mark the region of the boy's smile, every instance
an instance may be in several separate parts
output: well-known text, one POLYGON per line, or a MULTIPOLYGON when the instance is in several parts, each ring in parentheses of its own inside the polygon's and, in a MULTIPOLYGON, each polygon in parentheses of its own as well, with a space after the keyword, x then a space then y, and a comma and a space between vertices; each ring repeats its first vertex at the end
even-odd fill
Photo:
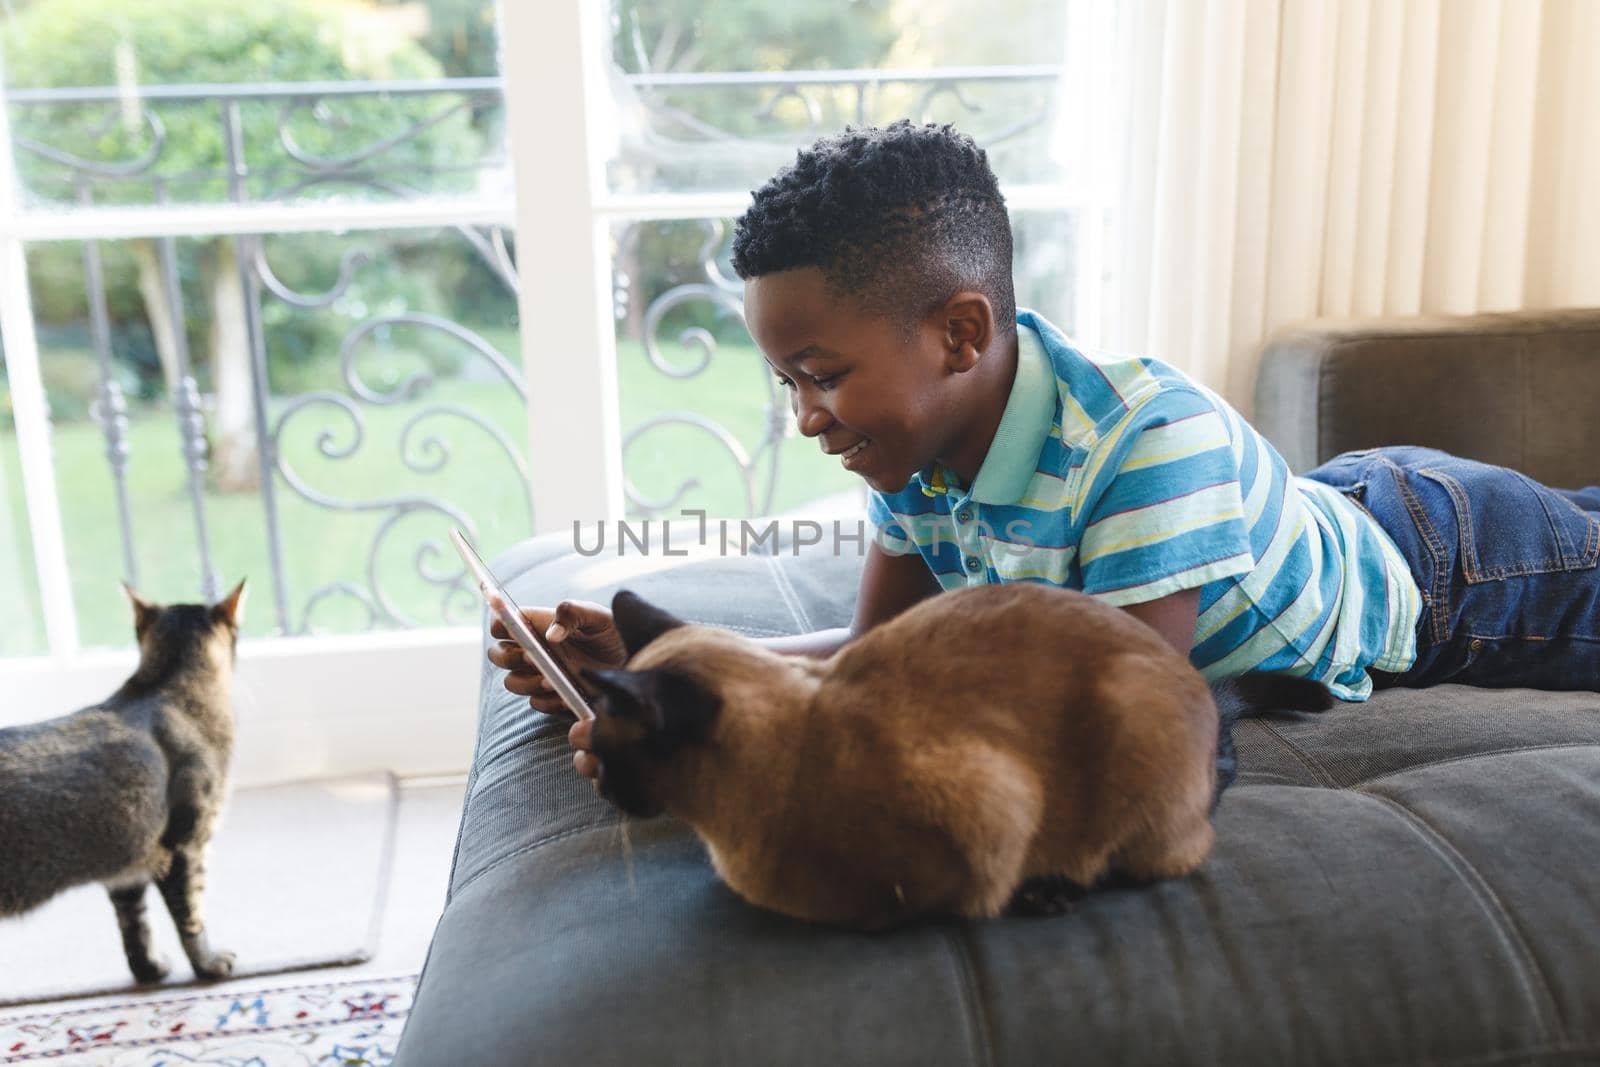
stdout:
POLYGON ((745 282, 746 326, 787 390, 799 429, 880 493, 902 490, 915 474, 938 458, 964 481, 971 482, 991 441, 1009 390, 1014 362, 980 356, 995 331, 987 320, 987 301, 980 314, 967 310, 968 300, 953 316, 948 313, 960 296, 907 331, 887 313, 872 314, 853 299, 831 290, 821 269, 808 266, 759 276, 745 282))

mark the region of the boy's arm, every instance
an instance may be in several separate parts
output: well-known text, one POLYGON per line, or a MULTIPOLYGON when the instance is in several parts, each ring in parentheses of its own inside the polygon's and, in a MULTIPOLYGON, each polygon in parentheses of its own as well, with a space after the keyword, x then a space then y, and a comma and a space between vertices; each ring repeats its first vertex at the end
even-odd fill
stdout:
POLYGON ((848 642, 926 598, 939 592, 942 588, 919 553, 893 555, 875 543, 870 544, 860 583, 854 614, 850 627, 761 640, 761 644, 779 653, 825 658, 848 642))
MULTIPOLYGON (((941 587, 919 554, 893 555, 872 544, 863 570, 854 617, 850 627, 765 639, 761 643, 772 650, 786 654, 827 657, 851 640, 926 598, 941 592, 941 587)), ((1124 606, 1124 610, 1160 633, 1174 649, 1187 657, 1191 651, 1198 612, 1200 589, 1196 587, 1153 600, 1124 606)))
POLYGON ((1197 620, 1200 589, 1196 587, 1153 600, 1123 606, 1123 610, 1155 629, 1175 649, 1187 658, 1192 650, 1194 632, 1197 620))

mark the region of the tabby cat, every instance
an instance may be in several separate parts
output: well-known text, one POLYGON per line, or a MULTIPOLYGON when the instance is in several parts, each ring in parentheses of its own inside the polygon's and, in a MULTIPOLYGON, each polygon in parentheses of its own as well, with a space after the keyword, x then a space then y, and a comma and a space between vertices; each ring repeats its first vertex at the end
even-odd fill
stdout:
POLYGON ((217 605, 155 605, 125 586, 134 610, 140 658, 136 672, 104 702, 56 719, 0 731, 0 917, 20 915, 70 887, 98 881, 108 887, 129 965, 138 983, 157 982, 168 973, 167 965, 153 954, 143 898, 150 882, 158 887, 197 977, 217 980, 233 973, 234 955, 210 947, 201 913, 205 850, 223 804, 234 730, 230 691, 244 594, 243 582, 217 605))
POLYGON ((863 635, 826 660, 778 654, 728 630, 684 623, 624 590, 613 601, 613 618, 630 656, 624 669, 584 672, 600 694, 589 744, 601 763, 599 792, 631 816, 673 813, 699 833, 722 880, 752 904, 804 919, 874 930, 925 915, 993 917, 1009 905, 1049 912, 1107 877, 1139 882, 1188 875, 1205 859, 1214 841, 1210 815, 1232 769, 1228 725, 1239 715, 1276 707, 1320 710, 1332 703, 1325 686, 1285 675, 1251 675, 1214 693, 1202 676, 1153 630, 1124 612, 1086 596, 1029 582, 969 588, 932 597, 863 635))

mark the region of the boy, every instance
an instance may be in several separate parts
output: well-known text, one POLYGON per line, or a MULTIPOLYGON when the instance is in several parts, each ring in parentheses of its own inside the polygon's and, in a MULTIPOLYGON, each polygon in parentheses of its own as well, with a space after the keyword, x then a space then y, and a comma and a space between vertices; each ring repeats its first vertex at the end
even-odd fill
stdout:
MULTIPOLYGON (((755 193, 733 241, 749 330, 789 394, 799 429, 868 483, 874 527, 850 628, 770 640, 778 650, 821 657, 927 596, 969 583, 1040 580, 1096 595, 1144 620, 1211 678, 1260 669, 1317 677, 1345 700, 1364 700, 1378 684, 1427 685, 1444 682, 1600 690, 1600 487, 1573 493, 1548 489, 1512 472, 1417 448, 1378 449, 1342 456, 1300 478, 1226 402, 1159 361, 1081 352, 1040 316, 1014 307, 1009 218, 984 152, 951 128, 898 123, 822 139, 755 193)), ((529 612, 577 665, 615 665, 623 652, 606 610, 568 602, 554 612, 529 612)), ((514 645, 502 644, 489 659, 512 671, 504 684, 545 712, 561 705, 514 645)), ((584 723, 571 732, 579 772, 597 774, 584 723)))

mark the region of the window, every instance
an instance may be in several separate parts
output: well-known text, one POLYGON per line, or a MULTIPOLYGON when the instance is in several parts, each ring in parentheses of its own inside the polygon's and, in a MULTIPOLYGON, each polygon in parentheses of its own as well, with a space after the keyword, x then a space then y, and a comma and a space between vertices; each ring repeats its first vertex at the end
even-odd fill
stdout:
POLYGON ((23 679, 16 714, 58 713, 70 693, 97 699, 127 672, 132 634, 115 583, 126 576, 158 600, 213 598, 244 574, 253 586, 241 659, 268 734, 312 740, 258 765, 260 777, 364 766, 454 766, 472 728, 462 678, 476 677, 479 608, 443 538, 450 525, 464 525, 489 555, 529 535, 584 520, 666 516, 691 507, 729 516, 859 507, 859 486, 793 430, 785 399, 753 352, 727 259, 731 225, 754 188, 812 138, 851 122, 950 121, 986 145, 1013 208, 1019 300, 1069 329, 1092 323, 1102 277, 1097 250, 1106 207, 1060 163, 1059 100, 1075 5, 1000 0, 979 20, 955 1, 841 0, 804 6, 771 0, 571 0, 538 6, 479 0, 316 0, 242 8, 228 0, 10 0, 3 26, 6 105, 0 132, 0 195, 0 324, 7 364, 0 418, 0 573, 13 602, 38 606, 0 625, 0 678, 23 679))

